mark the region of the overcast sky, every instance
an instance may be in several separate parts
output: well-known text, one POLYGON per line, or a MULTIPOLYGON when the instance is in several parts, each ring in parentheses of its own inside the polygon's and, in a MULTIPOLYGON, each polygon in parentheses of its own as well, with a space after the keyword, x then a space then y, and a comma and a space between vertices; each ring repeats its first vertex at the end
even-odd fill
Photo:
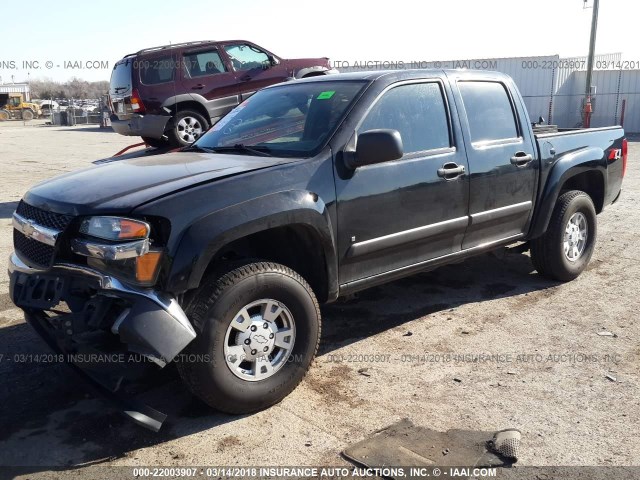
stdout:
MULTIPOLYGON (((39 68, 30 70, 30 78, 48 77, 57 80, 65 80, 74 76, 88 80, 108 80, 113 63, 126 54, 146 47, 203 39, 249 39, 285 58, 326 56, 339 61, 419 61, 541 55, 581 56, 587 54, 592 9, 583 9, 583 0, 440 0, 373 2, 369 1, 323 0, 314 2, 297 0, 270 0, 161 2, 157 0, 47 0, 30 0, 27 14, 21 13, 22 21, 8 21, 16 15, 5 16, 0 47, 0 74, 3 82, 24 81, 28 77, 23 62, 37 61, 39 68), (85 69, 85 62, 94 60, 108 62, 109 69, 85 69), (28 35, 23 28, 30 24, 28 35), (65 67, 65 62, 77 68, 65 67)), ((601 0, 597 53, 622 53, 625 60, 640 60, 640 43, 637 39, 640 3, 629 0, 601 0)))

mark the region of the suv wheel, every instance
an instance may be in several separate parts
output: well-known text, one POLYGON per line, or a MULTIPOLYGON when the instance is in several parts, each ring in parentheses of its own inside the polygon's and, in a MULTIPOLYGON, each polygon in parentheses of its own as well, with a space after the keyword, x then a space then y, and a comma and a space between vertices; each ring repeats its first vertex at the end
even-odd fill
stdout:
POLYGON ((566 281, 572 280, 579 276, 588 264, 594 249, 597 231, 597 224, 595 208, 591 199, 585 192, 575 190, 564 193, 557 201, 547 230, 545 234, 531 242, 531 257, 535 268, 540 274, 553 280, 566 281))
POLYGON ((298 385, 308 370, 317 351, 320 335, 320 311, 315 295, 305 280, 294 271, 282 265, 269 262, 256 262, 241 266, 202 285, 186 311, 199 336, 179 355, 177 364, 180 375, 193 393, 209 405, 221 411, 234 414, 249 413, 266 408, 282 400, 298 385))
POLYGON ((191 144, 201 136, 209 127, 208 123, 201 114, 194 111, 186 110, 181 110, 175 115, 171 121, 171 125, 166 133, 170 143, 174 146, 187 146, 191 144))

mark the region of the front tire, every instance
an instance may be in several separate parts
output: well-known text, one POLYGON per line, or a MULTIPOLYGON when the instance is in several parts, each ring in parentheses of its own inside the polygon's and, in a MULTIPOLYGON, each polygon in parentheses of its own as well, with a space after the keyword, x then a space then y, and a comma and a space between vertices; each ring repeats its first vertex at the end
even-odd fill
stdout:
POLYGON ((531 241, 531 256, 533 264, 539 274, 551 279, 565 282, 577 278, 587 266, 594 250, 597 233, 597 223, 595 207, 589 195, 581 191, 574 190, 565 193, 558 198, 547 231, 540 237, 531 241))
POLYGON ((199 335, 182 353, 177 363, 178 371, 190 390, 207 404, 220 411, 235 414, 251 413, 268 407, 282 400, 300 383, 309 368, 318 348, 321 324, 320 311, 315 295, 305 280, 294 271, 282 265, 269 262, 255 262, 236 268, 221 276, 204 283, 187 309, 187 313, 199 335))

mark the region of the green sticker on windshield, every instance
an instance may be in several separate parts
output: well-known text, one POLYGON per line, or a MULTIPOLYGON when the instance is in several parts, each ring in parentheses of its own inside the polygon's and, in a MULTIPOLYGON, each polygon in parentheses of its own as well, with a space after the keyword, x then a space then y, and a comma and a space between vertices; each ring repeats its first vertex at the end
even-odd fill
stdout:
POLYGON ((330 99, 335 93, 335 91, 322 91, 317 97, 317 99, 321 100, 324 99, 330 99))

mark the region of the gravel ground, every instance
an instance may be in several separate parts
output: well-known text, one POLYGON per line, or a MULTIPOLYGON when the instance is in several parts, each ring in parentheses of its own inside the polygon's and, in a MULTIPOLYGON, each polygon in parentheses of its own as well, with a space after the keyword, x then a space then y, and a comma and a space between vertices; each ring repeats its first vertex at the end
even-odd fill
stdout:
MULTIPOLYGON (((509 253, 483 256, 366 291, 352 299, 323 307, 322 349, 305 381, 284 402, 258 414, 237 417, 214 413, 185 393, 172 367, 161 372, 143 398, 171 416, 159 434, 134 426, 104 401, 85 394, 85 388, 59 364, 24 361, 24 355, 48 352, 9 300, 7 276, 0 278, 0 465, 29 466, 33 476, 54 468, 89 464, 116 465, 347 465, 339 453, 346 447, 403 418, 432 429, 496 430, 517 427, 523 434, 521 465, 595 465, 620 466, 639 465, 640 447, 634 439, 640 431, 639 263, 636 254, 640 229, 640 143, 632 143, 622 199, 600 215, 597 247, 587 272, 569 284, 555 284, 536 275, 526 254, 509 253), (610 331, 616 336, 599 336, 602 331, 610 331)), ((92 127, 23 126, 20 122, 0 123, 0 152, 3 187, 0 194, 0 270, 4 272, 11 249, 11 215, 23 193, 37 181, 88 165, 92 161, 112 154, 137 140, 92 127)))

